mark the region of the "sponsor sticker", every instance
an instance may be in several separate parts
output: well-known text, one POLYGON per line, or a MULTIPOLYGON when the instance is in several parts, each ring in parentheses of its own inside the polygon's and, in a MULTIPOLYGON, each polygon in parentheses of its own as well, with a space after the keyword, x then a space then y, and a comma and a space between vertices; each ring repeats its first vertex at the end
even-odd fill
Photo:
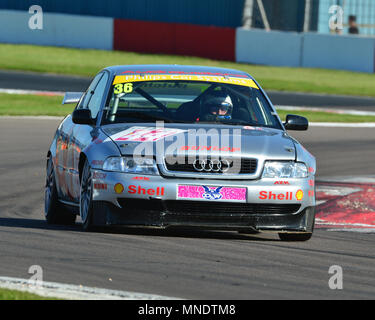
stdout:
POLYGON ((152 196, 164 196, 165 192, 165 191, 164 187, 148 188, 147 188, 140 186, 133 185, 129 185, 128 189, 128 193, 131 194, 149 195, 152 196))
POLYGON ((289 185, 291 184, 287 181, 275 181, 274 184, 277 185, 289 185))
POLYGON ((259 199, 262 200, 278 200, 282 201, 286 200, 290 201, 291 200, 296 200, 301 201, 303 198, 304 194, 302 190, 298 190, 293 196, 293 192, 287 191, 289 192, 283 192, 279 193, 271 191, 260 191, 259 194, 259 199))
POLYGON ((302 190, 298 190, 296 193, 296 198, 299 202, 300 201, 303 199, 304 194, 302 190))
POLYGON ((243 129, 248 130, 264 131, 263 130, 263 128, 259 127, 248 126, 244 126, 243 129))
POLYGON ((118 194, 120 194, 124 191, 124 187, 121 183, 117 183, 114 187, 114 191, 118 194))
POLYGON ((168 128, 146 127, 134 126, 118 133, 110 137, 115 141, 123 141, 146 142, 151 142, 156 141, 165 137, 178 134, 187 131, 185 130, 172 128, 168 128))
POLYGON ((143 180, 148 181, 151 179, 149 177, 137 176, 136 176, 131 179, 133 180, 143 180))
POLYGON ((183 146, 179 149, 185 151, 191 150, 196 151, 216 151, 233 152, 240 152, 241 150, 241 148, 222 147, 214 146, 183 146))
POLYGON ((216 76, 204 75, 193 75, 171 74, 167 74, 163 75, 159 74, 148 74, 146 75, 120 75, 116 76, 113 82, 113 85, 122 84, 130 82, 156 81, 169 81, 173 80, 178 81, 191 81, 210 82, 232 84, 238 85, 260 89, 253 80, 248 78, 216 76))
POLYGON ((202 200, 225 201, 225 200, 230 201, 246 202, 247 188, 241 187, 227 187, 223 186, 187 185, 178 185, 177 196, 178 199, 198 199, 202 200))
POLYGON ((107 190, 107 184, 103 183, 94 183, 94 189, 101 190, 107 190))
POLYGON ((100 172, 94 171, 93 174, 93 179, 105 179, 107 175, 107 174, 100 172))

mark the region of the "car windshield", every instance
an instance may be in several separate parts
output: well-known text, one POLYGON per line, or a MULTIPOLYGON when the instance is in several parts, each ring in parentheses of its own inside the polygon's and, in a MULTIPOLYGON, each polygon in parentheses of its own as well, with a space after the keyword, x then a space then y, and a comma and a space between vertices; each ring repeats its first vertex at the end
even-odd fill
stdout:
POLYGON ((215 78, 211 81, 199 81, 202 77, 198 77, 192 81, 183 79, 179 80, 160 80, 145 81, 141 78, 133 79, 123 76, 116 76, 112 86, 102 119, 102 124, 163 121, 171 123, 218 123, 230 125, 238 125, 261 126, 281 129, 279 121, 265 98, 252 79, 240 79, 236 81, 232 78, 215 78))

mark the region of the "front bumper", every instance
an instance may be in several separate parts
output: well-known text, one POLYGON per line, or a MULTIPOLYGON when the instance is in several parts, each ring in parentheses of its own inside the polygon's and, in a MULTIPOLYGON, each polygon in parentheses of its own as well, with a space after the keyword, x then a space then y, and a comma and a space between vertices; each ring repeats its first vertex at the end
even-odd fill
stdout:
POLYGON ((315 196, 314 177, 303 179, 288 179, 281 181, 273 179, 221 181, 216 180, 188 179, 167 179, 160 176, 139 176, 131 174, 108 172, 93 169, 93 179, 94 191, 93 195, 95 219, 94 224, 152 226, 159 227, 182 226, 237 230, 249 229, 259 231, 298 232, 312 232, 315 214, 315 196), (223 199, 181 198, 178 186, 203 186, 207 186, 213 190, 223 186, 232 190, 246 190, 244 198, 223 199))

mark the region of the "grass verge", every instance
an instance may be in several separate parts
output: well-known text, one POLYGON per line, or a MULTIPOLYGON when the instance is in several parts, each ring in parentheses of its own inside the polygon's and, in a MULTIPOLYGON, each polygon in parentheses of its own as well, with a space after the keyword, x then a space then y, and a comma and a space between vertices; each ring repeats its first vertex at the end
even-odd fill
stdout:
POLYGON ((62 96, 44 96, 32 95, 12 94, 0 93, 0 115, 3 116, 7 115, 12 116, 60 116, 62 117, 72 112, 75 106, 71 105, 62 105, 62 96))
MULTIPOLYGON (((60 116, 62 117, 72 112, 74 108, 74 105, 62 105, 62 96, 50 96, 28 95, 12 94, 0 93, 0 116, 60 116)), ((283 121, 285 120, 287 114, 297 114, 306 117, 311 122, 348 122, 352 123, 369 122, 375 122, 375 116, 363 116, 343 114, 337 114, 329 112, 300 110, 291 111, 283 110, 278 110, 278 114, 283 121)))
POLYGON ((34 294, 26 292, 14 290, 4 289, 0 289, 0 300, 57 300, 57 298, 48 298, 44 297, 34 294))
POLYGON ((375 75, 373 74, 323 69, 276 67, 244 64, 193 57, 151 54, 145 54, 128 52, 80 49, 27 45, 0 44, 0 69, 17 70, 86 76, 92 77, 102 68, 113 65, 148 64, 170 64, 203 65, 238 69, 249 73, 257 79, 265 90, 271 90, 305 92, 331 94, 366 96, 375 97, 375 75))
POLYGON ((354 123, 375 122, 375 116, 362 116, 346 114, 337 114, 329 112, 319 111, 294 110, 293 111, 281 110, 277 110, 280 117, 284 122, 287 114, 296 114, 307 118, 311 122, 323 122, 346 123, 354 123))

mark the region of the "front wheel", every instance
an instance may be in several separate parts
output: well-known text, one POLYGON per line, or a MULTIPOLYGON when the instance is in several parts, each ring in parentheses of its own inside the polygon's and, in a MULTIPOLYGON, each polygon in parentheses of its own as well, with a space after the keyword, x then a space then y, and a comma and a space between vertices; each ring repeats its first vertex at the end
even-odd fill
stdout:
POLYGON ((94 226, 93 223, 93 199, 92 201, 93 192, 92 179, 91 168, 86 158, 81 177, 80 194, 79 211, 82 222, 82 226, 84 231, 92 231, 94 226))
POLYGON ((56 185, 55 174, 53 166, 52 158, 50 157, 47 162, 46 174, 45 195, 45 209, 44 211, 46 220, 48 224, 55 224, 70 225, 74 224, 76 219, 76 215, 66 210, 63 206, 58 200, 57 190, 56 185))

